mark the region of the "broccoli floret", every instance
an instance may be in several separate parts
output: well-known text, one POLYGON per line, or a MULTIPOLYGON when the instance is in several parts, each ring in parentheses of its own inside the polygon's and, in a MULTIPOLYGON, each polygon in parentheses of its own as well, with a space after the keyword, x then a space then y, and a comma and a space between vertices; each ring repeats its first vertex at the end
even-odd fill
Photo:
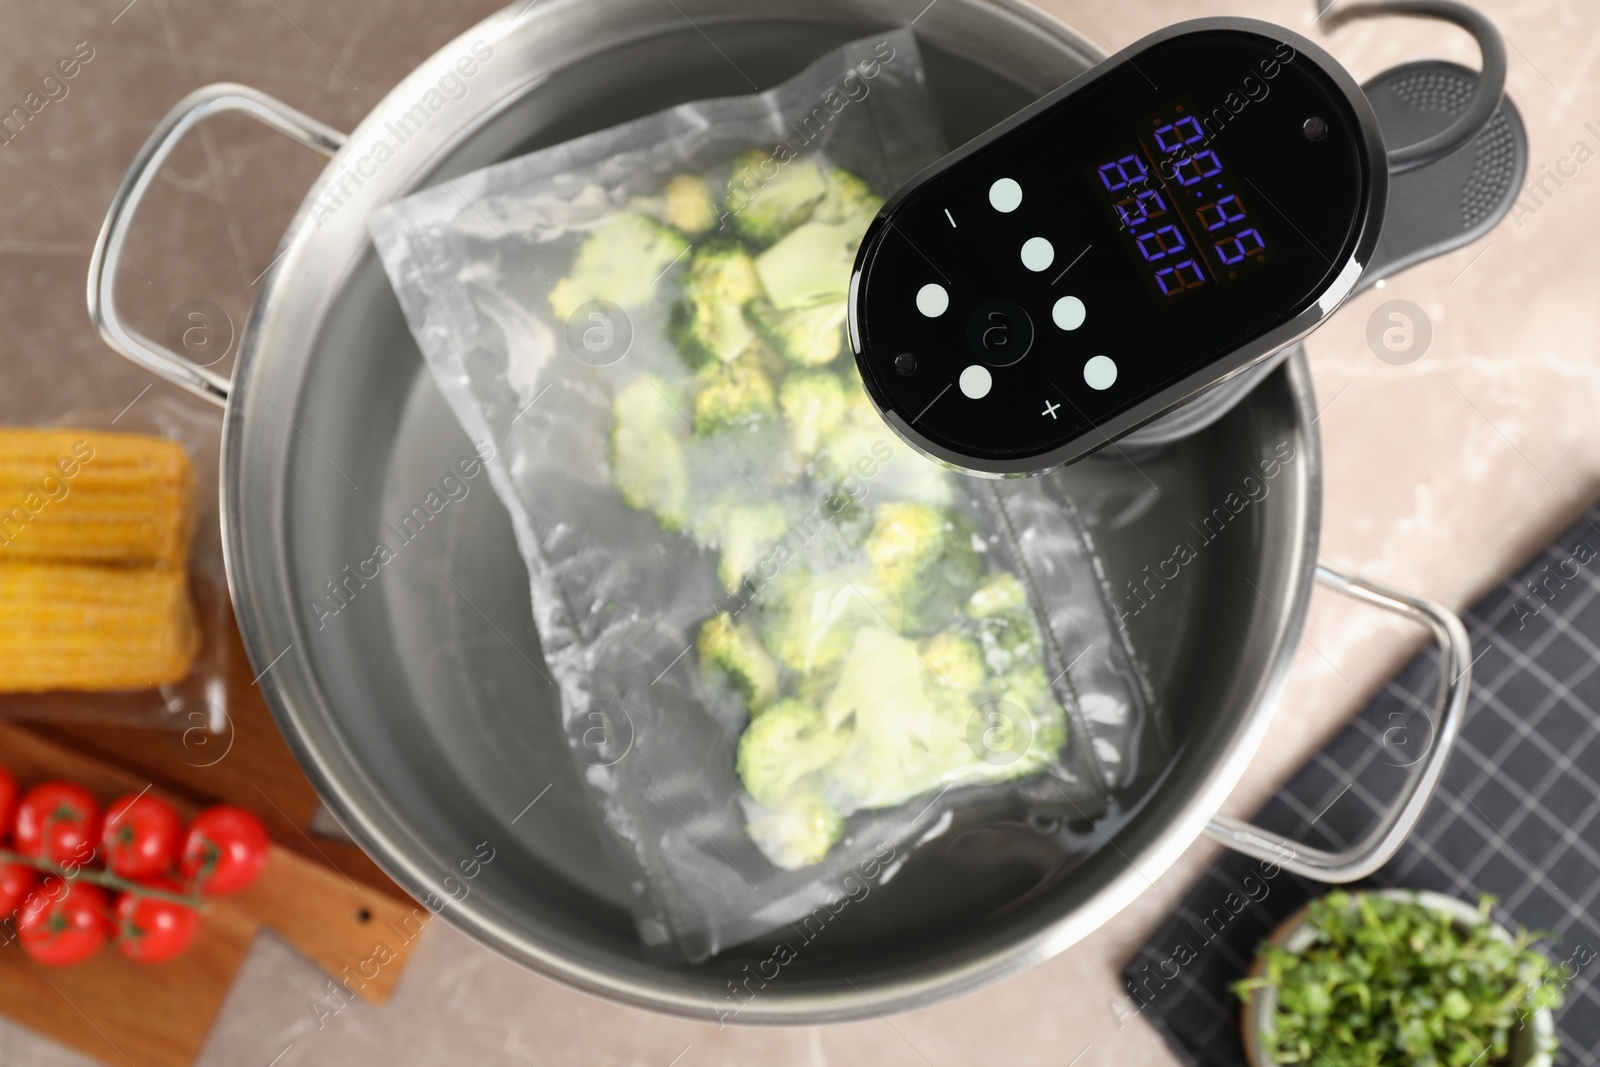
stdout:
POLYGON ((745 802, 750 835, 774 863, 791 868, 819 861, 843 830, 839 812, 896 805, 946 785, 991 783, 1034 774, 1047 763, 1065 740, 1065 717, 1037 665, 996 682, 996 696, 982 707, 1000 706, 1026 743, 1011 760, 997 760, 986 741, 986 718, 970 696, 933 678, 926 656, 931 651, 951 672, 982 677, 970 640, 954 632, 938 635, 919 648, 882 625, 857 625, 849 649, 819 710, 809 700, 782 699, 754 718, 740 741, 737 770, 754 803, 745 802))
POLYGON ((777 702, 753 718, 739 741, 736 769, 745 788, 760 804, 773 809, 781 808, 795 793, 805 777, 825 766, 841 752, 849 739, 849 730, 833 730, 814 707, 793 698, 777 702))
POLYGON ((761 626, 766 645, 780 662, 804 677, 834 667, 846 654, 857 631, 864 625, 881 625, 884 617, 894 626, 897 615, 894 605, 877 593, 868 574, 838 570, 818 574, 792 567, 781 573, 763 609, 761 626))
POLYGON ((902 450, 887 426, 880 426, 876 430, 860 427, 846 421, 825 436, 817 453, 816 476, 819 480, 835 482, 851 476, 859 476, 855 466, 864 456, 876 461, 886 446, 894 452, 888 466, 903 461, 902 450))
POLYGON ((824 719, 837 729, 854 729, 850 744, 826 771, 833 794, 849 799, 844 808, 893 806, 949 782, 990 778, 967 742, 966 729, 974 708, 965 698, 942 690, 941 699, 931 699, 924 683, 926 674, 915 645, 889 630, 868 627, 859 631, 839 672, 839 681, 823 706, 824 719))
POLYGON ((816 161, 811 158, 782 162, 762 150, 753 150, 735 160, 728 187, 728 203, 734 231, 741 237, 759 247, 770 245, 804 222, 829 190, 828 182, 816 161))
POLYGON ((999 572, 987 576, 966 604, 966 614, 977 621, 977 634, 984 660, 991 674, 999 676, 1038 666, 1042 661, 1042 639, 1024 587, 1019 579, 1011 572, 999 572))
POLYGON ((764 299, 758 298, 750 302, 745 309, 746 317, 762 340, 789 363, 801 366, 819 366, 833 361, 844 347, 847 304, 843 301, 829 301, 811 306, 780 310, 764 299))
POLYGON ((829 195, 816 207, 817 218, 798 226, 757 257, 754 264, 767 298, 752 302, 746 313, 765 342, 794 364, 813 366, 832 361, 844 346, 849 280, 860 238, 870 215, 861 215, 868 205, 850 183, 829 176, 829 195))
POLYGON ((985 577, 979 587, 971 596, 966 607, 966 613, 976 620, 1003 614, 1013 614, 1026 611, 1028 607, 1027 593, 1020 580, 1010 571, 999 571, 985 577))
POLYGON ((851 223, 828 223, 810 222, 799 227, 756 257, 755 268, 770 301, 779 311, 847 300, 850 278, 861 236, 861 227, 851 223))
POLYGON ((839 672, 838 680, 823 706, 823 717, 832 728, 855 728, 857 739, 869 742, 874 741, 886 709, 892 709, 891 715, 922 714, 930 708, 923 691, 924 668, 917 648, 910 641, 879 625, 861 628, 853 637, 848 654, 839 672))
POLYGON ((799 371, 785 377, 779 391, 779 403, 785 422, 787 440, 791 452, 803 459, 808 459, 817 452, 825 436, 833 431, 844 417, 846 406, 845 390, 838 377, 826 372, 799 371))
POLYGON ((822 792, 846 810, 892 806, 947 784, 979 784, 1022 777, 1040 770, 1060 745, 1059 707, 1040 709, 1031 678, 1020 679, 1007 693, 1007 713, 1020 719, 1014 726, 1030 740, 1026 750, 1010 761, 994 760, 992 750, 983 744, 984 719, 979 706, 967 695, 935 683, 928 685, 928 673, 914 645, 888 630, 867 628, 860 631, 839 673, 839 681, 822 708, 825 720, 836 729, 854 728, 849 744, 820 774, 822 792))
POLYGON ((953 499, 955 474, 906 447, 889 428, 866 393, 854 368, 847 366, 840 372, 847 396, 847 413, 840 425, 826 438, 816 457, 816 476, 834 482, 863 475, 859 467, 864 458, 872 461, 872 494, 879 499, 909 500, 933 506, 948 506, 953 499))
POLYGON ((697 647, 702 668, 709 673, 719 672, 724 675, 752 713, 759 712, 769 704, 776 695, 778 683, 777 668, 771 657, 762 646, 752 628, 744 624, 736 624, 725 612, 703 623, 698 639, 697 647))
POLYGON ((634 213, 620 213, 606 220, 587 237, 575 257, 570 273, 555 284, 548 297, 556 319, 564 321, 583 303, 599 298, 626 307, 639 307, 649 302, 657 279, 673 261, 683 254, 689 245, 681 234, 649 217, 634 213))
POLYGON ((683 297, 672 306, 667 330, 686 363, 695 368, 733 361, 751 345, 754 335, 743 313, 744 304, 761 295, 761 284, 750 256, 732 239, 715 239, 697 248, 690 256, 683 297))
POLYGON ((1038 662, 1041 653, 1040 640, 1036 625, 1030 614, 1006 613, 982 619, 978 625, 978 639, 983 652, 984 661, 993 675, 1005 675, 1020 666, 1038 662))
POLYGON ((744 502, 736 492, 718 498, 699 515, 691 517, 697 538, 702 544, 719 549, 718 576, 727 592, 736 591, 770 548, 783 536, 787 528, 788 516, 781 504, 775 501, 744 502))
POLYGON ((828 192, 804 224, 798 226, 756 258, 756 268, 773 306, 780 311, 847 300, 851 272, 862 236, 882 202, 867 192, 861 181, 840 168, 832 168, 826 176, 828 192))
POLYGON ((666 530, 681 529, 687 517, 689 479, 684 447, 688 429, 686 420, 675 405, 668 387, 654 376, 644 376, 623 389, 614 397, 610 455, 613 484, 629 507, 652 510, 666 530))
POLYGON ((877 468, 871 479, 871 492, 878 498, 913 501, 935 507, 948 506, 954 495, 950 472, 904 446, 878 415, 878 424, 870 428, 859 426, 848 420, 830 435, 816 457, 817 477, 834 482, 861 476, 858 466, 864 457, 872 460, 877 468))
POLYGON ((804 793, 793 798, 781 809, 767 809, 751 801, 745 803, 748 835, 772 864, 782 869, 795 870, 821 861, 832 846, 843 834, 844 821, 838 812, 814 793, 804 793))
POLYGON ((882 207, 883 201, 871 193, 859 177, 841 167, 830 167, 825 174, 829 192, 812 212, 811 220, 829 223, 850 223, 858 226, 863 232, 882 207))
POLYGON ((718 220, 717 208, 708 184, 701 178, 688 174, 679 174, 670 179, 663 188, 664 205, 663 220, 691 237, 701 236, 716 227, 718 220))
POLYGON ((912 502, 891 502, 879 505, 865 547, 876 580, 883 589, 900 599, 905 613, 904 626, 913 633, 927 633, 944 626, 967 601, 982 575, 983 563, 974 548, 971 523, 962 515, 912 502))
MULTIPOLYGON (((876 575, 890 588, 900 589, 909 585, 930 562, 940 557, 954 530, 950 515, 941 510, 914 504, 897 502, 882 505, 876 512, 874 528, 868 542, 867 551, 876 575)), ((975 574, 971 583, 976 586, 977 578, 975 574)))
POLYGON ((771 381, 755 360, 747 358, 722 366, 704 376, 694 402, 693 416, 696 429, 704 437, 738 428, 749 428, 776 414, 776 399, 771 381))
POLYGON ((985 664, 981 650, 972 638, 956 630, 944 630, 921 642, 921 655, 925 666, 935 682, 960 692, 968 692, 978 687, 985 678, 985 664))
POLYGON ((1055 697, 1046 678, 1042 665, 1037 663, 1008 675, 993 683, 1000 699, 1013 706, 1022 708, 1030 718, 1034 735, 1025 761, 1041 766, 1061 750, 1066 740, 1067 730, 1065 711, 1055 697))

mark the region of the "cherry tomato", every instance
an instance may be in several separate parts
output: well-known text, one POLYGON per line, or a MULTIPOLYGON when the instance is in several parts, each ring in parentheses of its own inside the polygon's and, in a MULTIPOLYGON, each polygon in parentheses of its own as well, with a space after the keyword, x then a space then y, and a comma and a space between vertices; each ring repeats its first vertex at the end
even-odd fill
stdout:
POLYGON ((179 865, 185 883, 196 887, 203 893, 218 895, 237 892, 247 887, 259 876, 267 860, 269 838, 261 821, 248 811, 228 805, 217 805, 202 811, 189 827, 179 865))
MULTIPOLYGON (((193 939, 199 927, 199 915, 195 908, 142 895, 133 890, 120 896, 115 905, 118 949, 128 958, 141 963, 157 963, 171 959, 183 951, 193 939)), ((152 884, 172 892, 183 892, 176 884, 166 879, 152 884)))
POLYGON ((36 786, 23 795, 16 812, 14 841, 16 850, 25 856, 41 857, 61 866, 71 863, 83 865, 89 862, 100 839, 100 812, 98 804, 89 792, 77 784, 63 781, 49 781, 36 786))
POLYGON ((18 927, 18 937, 25 952, 39 963, 54 966, 72 965, 89 958, 106 942, 112 930, 108 901, 100 886, 79 881, 65 882, 58 880, 53 881, 51 891, 42 888, 32 893, 23 908, 18 927))
POLYGON ((18 911, 37 881, 37 873, 35 869, 26 865, 17 863, 2 863, 0 867, 0 923, 18 916, 18 911))
POLYGON ((125 878, 142 881, 162 876, 176 859, 183 834, 182 823, 175 811, 166 802, 148 794, 129 795, 116 799, 106 810, 101 838, 107 867, 114 873, 125 878))
POLYGON ((15 814, 18 787, 15 779, 6 768, 0 766, 0 840, 4 839, 11 831, 15 814))

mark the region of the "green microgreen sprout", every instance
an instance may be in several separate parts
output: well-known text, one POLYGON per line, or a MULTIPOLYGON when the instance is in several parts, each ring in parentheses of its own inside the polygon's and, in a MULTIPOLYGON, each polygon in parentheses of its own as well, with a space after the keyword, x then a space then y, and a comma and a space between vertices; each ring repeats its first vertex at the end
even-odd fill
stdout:
POLYGON ((1270 943, 1262 947, 1263 973, 1234 983, 1234 992, 1244 1000, 1267 988, 1276 991, 1276 1013, 1258 1023, 1258 1038, 1272 1063, 1327 1067, 1493 1067, 1507 1062, 1513 1034, 1539 1010, 1561 1005, 1564 985, 1559 969, 1534 944, 1542 935, 1521 929, 1506 939, 1489 919, 1493 897, 1480 897, 1477 921, 1469 925, 1424 903, 1358 892, 1333 891, 1311 905, 1304 920, 1315 933, 1311 943, 1296 953, 1270 943))

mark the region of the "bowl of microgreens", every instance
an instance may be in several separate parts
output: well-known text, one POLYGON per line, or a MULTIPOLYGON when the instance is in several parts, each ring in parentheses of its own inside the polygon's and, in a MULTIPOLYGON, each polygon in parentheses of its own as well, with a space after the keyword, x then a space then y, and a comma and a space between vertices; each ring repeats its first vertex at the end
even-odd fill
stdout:
POLYGON ((1367 892, 1334 891, 1291 916, 1261 947, 1249 976, 1233 985, 1243 1002, 1242 1027, 1248 1060, 1254 1067, 1315 1062, 1316 1067, 1550 1067, 1556 1044, 1552 1012, 1562 1001, 1562 980, 1554 963, 1531 944, 1537 936, 1521 929, 1515 935, 1489 918, 1490 896, 1475 906, 1429 891, 1376 890, 1367 892))

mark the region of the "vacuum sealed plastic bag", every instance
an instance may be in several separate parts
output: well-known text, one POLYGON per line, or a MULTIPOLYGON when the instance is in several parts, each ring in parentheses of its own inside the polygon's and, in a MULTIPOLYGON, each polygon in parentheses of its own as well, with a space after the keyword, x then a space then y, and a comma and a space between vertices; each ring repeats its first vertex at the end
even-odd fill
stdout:
POLYGON ((860 386, 844 328, 855 247, 886 195, 943 152, 913 35, 900 30, 843 46, 768 93, 685 105, 454 179, 377 213, 371 229, 408 321, 448 401, 474 440, 493 442, 490 477, 513 517, 548 666, 561 689, 565 733, 582 768, 601 835, 628 885, 643 940, 697 960, 786 924, 838 895, 844 877, 939 836, 962 804, 1003 791, 1054 817, 1093 820, 1128 781, 1152 699, 1130 649, 1111 617, 1094 550, 1072 507, 1046 485, 969 480, 915 455, 884 425, 860 386))
POLYGON ((214 408, 159 394, 125 406, 69 411, 34 429, 61 433, 60 446, 39 457, 13 441, 0 464, 32 491, 16 495, 14 508, 0 513, 0 566, 8 566, 12 614, 0 691, 0 718, 51 723, 90 722, 168 730, 179 757, 190 766, 209 766, 223 757, 233 742, 227 680, 239 652, 227 636, 233 624, 223 566, 216 486, 221 416, 214 408))

